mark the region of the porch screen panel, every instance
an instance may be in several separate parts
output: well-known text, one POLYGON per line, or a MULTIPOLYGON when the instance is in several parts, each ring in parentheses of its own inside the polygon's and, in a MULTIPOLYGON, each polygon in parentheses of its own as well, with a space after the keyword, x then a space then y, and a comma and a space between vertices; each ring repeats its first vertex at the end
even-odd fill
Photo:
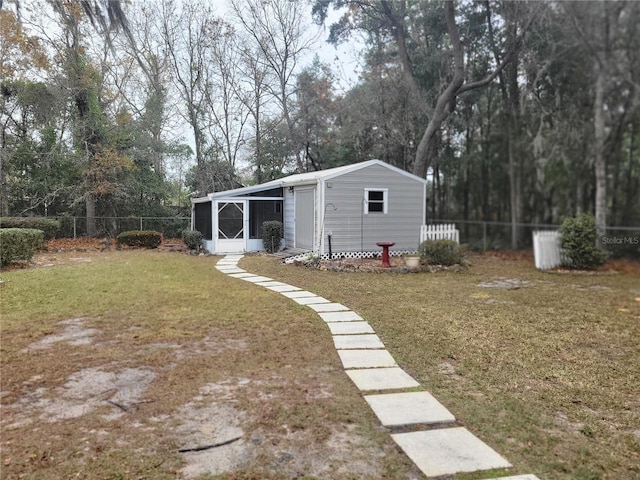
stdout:
POLYGON ((218 210, 218 239, 240 239, 244 238, 244 203, 239 203, 229 202, 227 203, 220 203, 218 210))
POLYGON ((283 222, 283 200, 259 200, 261 201, 249 200, 249 226, 250 224, 249 234, 251 239, 258 239, 262 238, 262 224, 266 221, 276 221, 283 222))
POLYGON ((205 240, 212 240, 212 203, 210 202, 195 203, 194 228, 195 230, 200 232, 205 240))

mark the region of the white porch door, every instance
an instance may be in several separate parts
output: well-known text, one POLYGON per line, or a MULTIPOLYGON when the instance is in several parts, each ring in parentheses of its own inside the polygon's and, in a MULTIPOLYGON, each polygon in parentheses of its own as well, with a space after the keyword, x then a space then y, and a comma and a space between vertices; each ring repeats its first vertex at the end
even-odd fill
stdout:
POLYGON ((245 221, 246 213, 245 202, 241 201, 216 201, 217 221, 217 244, 216 253, 242 253, 246 250, 245 237, 246 236, 245 221))
POLYGON ((309 250, 313 250, 315 217, 315 188, 307 189, 295 189, 295 247, 309 250))

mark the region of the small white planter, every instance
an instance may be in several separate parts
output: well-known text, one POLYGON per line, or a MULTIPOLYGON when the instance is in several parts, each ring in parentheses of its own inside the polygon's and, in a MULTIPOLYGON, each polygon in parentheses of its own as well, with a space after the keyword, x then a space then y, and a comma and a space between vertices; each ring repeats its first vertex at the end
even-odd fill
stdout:
POLYGON ((405 263, 408 268, 418 268, 420 265, 420 257, 416 256, 406 256, 405 259, 405 263))

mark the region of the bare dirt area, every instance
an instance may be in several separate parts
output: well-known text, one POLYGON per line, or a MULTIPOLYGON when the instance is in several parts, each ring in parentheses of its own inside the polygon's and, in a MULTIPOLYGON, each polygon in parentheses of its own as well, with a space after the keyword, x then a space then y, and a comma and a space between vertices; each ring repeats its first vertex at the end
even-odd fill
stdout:
MULTIPOLYGON (((179 374, 176 362, 189 357, 198 364, 212 351, 223 356, 250 353, 247 341, 232 340, 216 346, 203 342, 186 345, 150 343, 142 348, 150 355, 162 354, 167 363, 144 364, 129 358, 103 363, 84 358, 92 367, 74 363, 66 368, 67 374, 53 379, 46 373, 37 373, 10 389, 3 391, 3 478, 99 478, 94 470, 106 451, 112 450, 114 468, 125 476, 108 478, 162 478, 166 475, 189 479, 253 469, 259 464, 263 475, 275 478, 297 478, 305 475, 318 478, 379 478, 384 475, 380 460, 386 456, 383 449, 358 432, 358 425, 336 422, 309 427, 313 410, 303 412, 305 404, 323 404, 321 410, 329 409, 336 394, 330 382, 325 383, 314 374, 315 383, 301 380, 291 385, 291 378, 274 374, 266 378, 224 377, 217 382, 204 384, 192 395, 178 395, 181 401, 171 403, 172 389, 161 392, 151 386, 163 377, 179 374), (141 463, 118 452, 121 446, 137 446, 134 454, 149 459, 141 463), (153 439, 157 452, 141 447, 143 438, 153 439), (153 476, 140 476, 140 463, 148 470, 153 463, 153 476), (21 453, 26 441, 30 451, 21 453), (167 468, 156 469, 165 463, 167 468)), ((27 361, 29 357, 46 352, 56 356, 75 348, 94 349, 117 348, 104 332, 90 326, 93 322, 89 319, 76 318, 60 322, 51 334, 26 346, 17 353, 27 361)))

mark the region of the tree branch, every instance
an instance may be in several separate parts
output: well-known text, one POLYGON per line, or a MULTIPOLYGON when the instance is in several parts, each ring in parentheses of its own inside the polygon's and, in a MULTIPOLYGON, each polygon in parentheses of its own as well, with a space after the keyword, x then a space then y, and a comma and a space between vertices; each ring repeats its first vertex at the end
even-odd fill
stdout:
MULTIPOLYGON (((535 15, 531 14, 528 18, 526 23, 522 28, 520 33, 513 43, 509 47, 502 60, 493 72, 483 79, 473 82, 464 84, 457 93, 458 95, 467 91, 483 87, 492 82, 513 59, 513 58, 517 53, 527 32, 533 21, 535 15)), ((498 58, 497 53, 495 58, 498 58)))

